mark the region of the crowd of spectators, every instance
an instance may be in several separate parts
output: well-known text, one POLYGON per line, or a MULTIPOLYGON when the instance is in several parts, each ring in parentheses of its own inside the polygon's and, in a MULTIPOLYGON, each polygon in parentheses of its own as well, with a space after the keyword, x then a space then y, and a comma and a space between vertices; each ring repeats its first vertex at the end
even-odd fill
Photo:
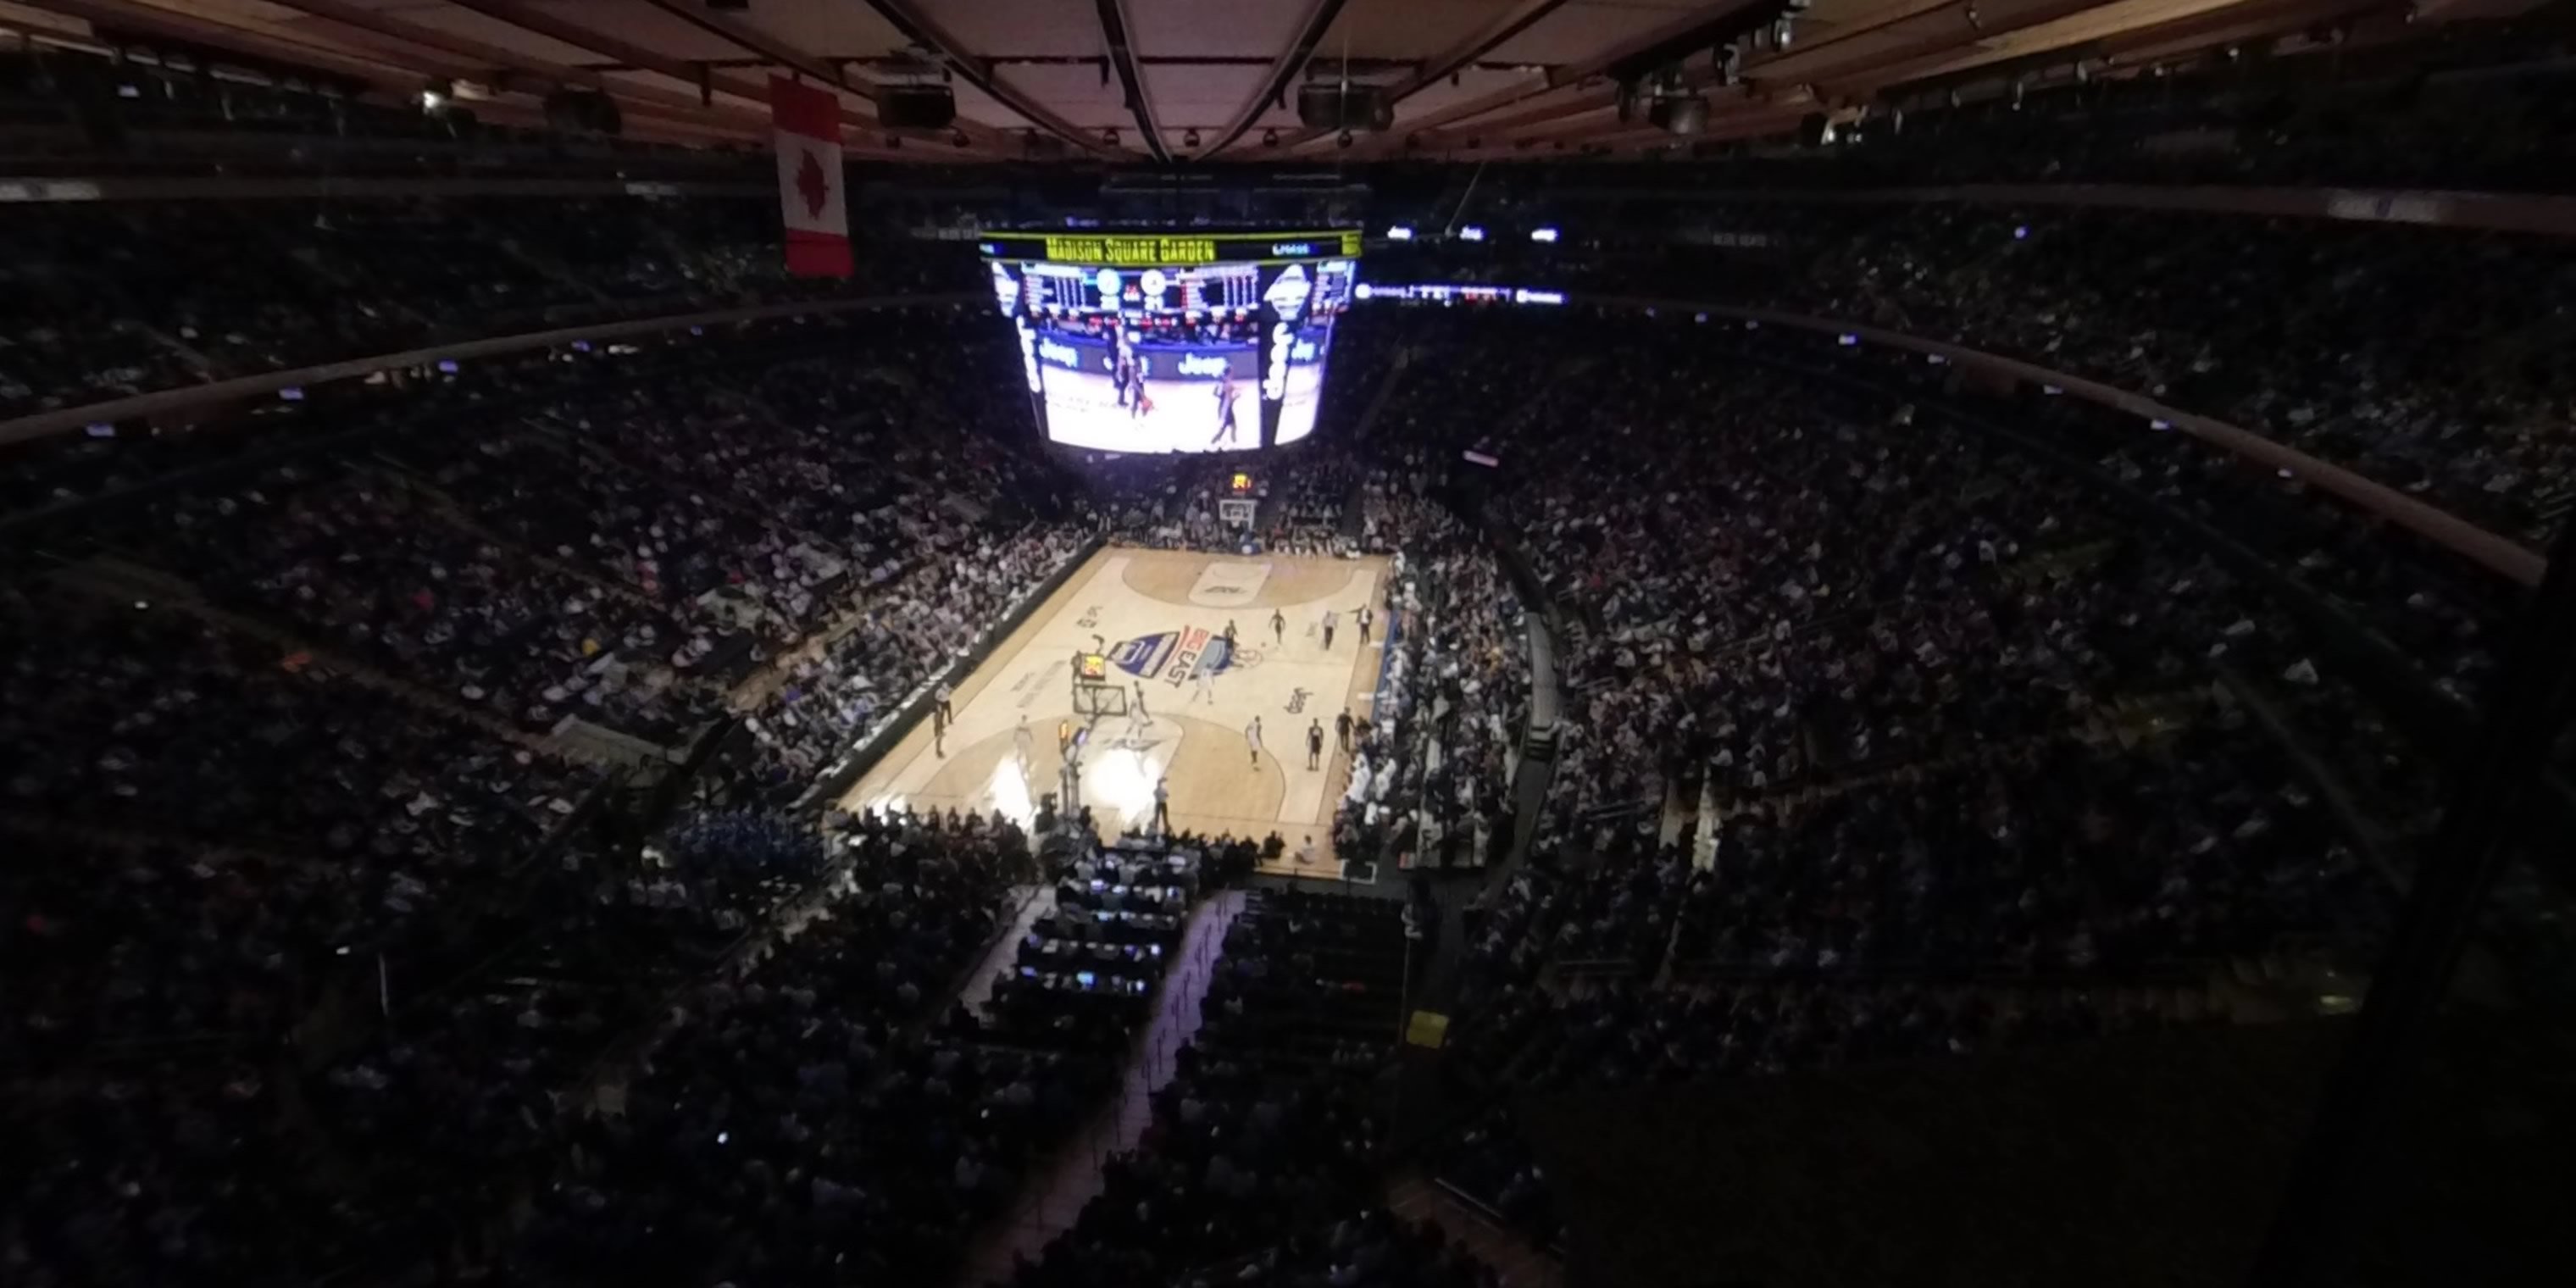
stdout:
POLYGON ((474 519, 445 508, 430 494, 347 461, 304 460, 272 466, 230 488, 215 487, 167 497, 149 506, 142 522, 126 529, 132 552, 187 579, 216 602, 274 619, 319 647, 434 687, 458 702, 536 730, 550 730, 570 716, 650 734, 676 730, 711 716, 720 694, 686 673, 701 648, 672 615, 641 596, 579 575, 486 536, 474 519))
POLYGON ((1509 800, 1517 739, 1527 731, 1530 694, 1526 628, 1518 601, 1488 542, 1452 506, 1472 507, 1463 497, 1436 501, 1430 494, 1431 473, 1418 453, 1408 451, 1393 465, 1372 471, 1364 485, 1363 521, 1369 546, 1398 552, 1390 571, 1384 663, 1379 692, 1353 747, 1353 772, 1335 816, 1336 854, 1433 870, 1483 867, 1512 837, 1509 800))
MULTIPOLYGON (((1455 1058, 1516 1089, 1689 1080, 1926 1056, 2166 1022, 2088 990, 2300 936, 2375 937, 2386 892, 2317 766, 2396 819, 2397 859, 2428 822, 2433 778, 2286 616, 2222 562, 2114 518, 2084 486, 1948 421, 1734 360, 1677 321, 1427 315, 1347 320, 1325 435, 1257 461, 1252 530, 1220 524, 1232 462, 1092 461, 1087 486, 1017 448, 1016 361, 984 312, 921 309, 839 326, 840 352, 586 384, 430 388, 471 430, 235 461, 184 446, 10 483, 12 501, 80 499, 160 464, 214 464, 55 527, 73 574, 181 578, 205 603, 131 602, 13 574, 0 583, 0 827, 45 861, 0 880, 3 1066, 46 1121, 11 1116, 0 1149, 25 1160, 0 1255, 36 1282, 285 1282, 360 1262, 466 1262, 533 1282, 933 1282, 1110 1087, 1188 907, 1112 857, 1080 860, 983 1015, 936 1005, 1001 924, 1000 896, 1032 863, 1017 827, 973 816, 810 818, 777 810, 934 684, 1090 542, 1392 556, 1382 700, 1356 728, 1336 850, 1427 868, 1477 867, 1503 851, 1532 685, 1522 608, 1478 527, 1484 486, 1565 620, 1555 772, 1533 859, 1474 906, 1455 1058), (605 776, 547 737, 575 717, 672 746, 729 711, 747 718, 746 789, 635 844, 560 834, 605 776), (443 989, 382 963, 518 890, 504 963, 443 989), (377 1016, 346 1034, 311 1023, 352 981, 376 957, 377 1016), (1552 992, 1546 967, 1607 966, 1608 985, 1552 992), (613 1044, 642 1034, 642 1064, 602 1086, 613 1044), (1504 463, 1476 484, 1451 463, 1472 447, 1504 463), (1338 439, 1369 409, 1374 460, 1338 439)), ((2542 533, 2576 494, 2559 426, 2574 396, 2549 361, 2565 264, 2534 242, 2194 217, 1848 205, 1799 232, 1803 272, 1755 277, 1759 299, 2019 353, 2245 423, 2519 534, 2542 533)), ((336 204, 287 221, 230 202, 13 213, 0 282, 0 415, 460 335, 793 294, 748 203, 336 204)), ((1201 1031, 1081 1222, 1018 1276, 1024 1288, 1175 1282, 1483 1287, 1491 1272, 1372 1205, 1383 1124, 1366 1089, 1400 1018, 1398 905, 1298 895, 1259 898, 1228 935, 1201 1031)), ((2350 539, 2295 563, 2469 702, 2493 679, 2482 618, 2350 539)), ((1545 1182, 1501 1127, 1479 1127, 1443 1166, 1545 1243, 1545 1182)), ((2111 476, 2186 507, 2231 486, 2148 439, 2095 455, 2111 476)), ((1218 880, 1285 844, 1209 846, 1218 880)))
POLYGON ((985 536, 960 523, 954 530, 963 538, 947 548, 943 560, 920 562, 864 600, 858 617, 835 635, 782 664, 775 700, 751 718, 751 726, 776 772, 791 783, 823 770, 896 717, 907 700, 944 679, 950 668, 1004 623, 1008 613, 1043 587, 1086 543, 1080 531, 1060 524, 1040 524, 985 536))
POLYGON ((24 865, 8 881, 23 987, 0 1018, 13 1050, 36 1065, 76 1058, 92 1047, 223 1036, 275 1039, 311 1001, 310 983, 334 955, 396 942, 438 913, 455 892, 491 880, 525 858, 599 781, 595 772, 458 719, 412 709, 391 695, 277 647, 222 632, 173 608, 111 603, 34 582, 0 589, 0 732, 8 739, 0 812, 62 862, 24 865))
POLYGON ((606 1274, 648 1282, 839 1283, 852 1276, 938 1283, 976 1219, 997 1209, 1031 1153, 1075 1127, 1076 1111, 1106 1085, 1114 1070, 1080 1054, 1040 1055, 947 1041, 929 1031, 930 1009, 997 929, 1007 875, 1026 860, 1027 839, 1005 823, 978 817, 861 815, 835 828, 836 868, 827 895, 750 965, 684 998, 616 1100, 602 1096, 568 1118, 553 1145, 553 1162, 512 1264, 533 1283, 589 1283, 606 1274))
POLYGON ((2576 494, 2576 470, 2561 433, 2576 395, 2549 351, 2575 265, 2550 238, 2164 212, 2034 210, 1961 205, 1884 208, 1816 231, 1796 283, 1766 302, 1997 351, 2090 377, 2281 440, 2512 535, 2544 537, 2576 494))
POLYGON ((1177 1288, 1286 1288, 1318 1284, 1324 1288, 1502 1288, 1506 1281, 1501 1272, 1477 1259, 1463 1242, 1453 1241, 1435 1221, 1411 1221, 1383 1208, 1373 1208, 1290 1238, 1274 1247, 1178 1281, 1177 1288))
MULTIPOLYGON (((2003 1049, 2161 1030, 2195 1022, 2145 999, 2085 988, 1931 988, 1912 983, 1803 985, 1729 984, 1657 988, 1632 979, 1558 992, 1527 985, 1510 986, 1489 998, 1451 1036, 1457 1064, 1484 1093, 1563 1094, 1651 1084, 1706 1083, 1966 1056, 2003 1049)), ((1508 1106, 1496 1106, 1441 1143, 1430 1162, 1437 1177, 1540 1248, 1561 1246, 1565 1229, 1551 1181, 1508 1106)))
MULTIPOLYGON (((297 969, 281 928, 243 920, 245 904, 272 918, 294 905, 245 885, 266 861, 240 855, 169 873, 131 865, 134 896, 149 901, 191 882, 212 892, 205 905, 106 950, 116 970, 92 1016, 111 1021, 163 1002, 198 1028, 143 1030, 150 1041, 84 1049, 78 1077, 13 1084, 13 1095, 54 1101, 51 1114, 11 1118, 12 1157, 26 1164, 8 1232, 10 1263, 31 1282, 274 1283, 351 1273, 405 1275, 432 1266, 459 1273, 512 1258, 511 1210, 552 1170, 577 1166, 595 1078, 618 1040, 651 1028, 672 990, 718 966, 720 979, 668 1021, 680 1033, 768 998, 767 987, 814 1006, 816 986, 828 986, 833 1006, 862 1012, 932 995, 990 933, 999 876, 1026 841, 1000 821, 856 820, 826 839, 808 819, 738 811, 683 815, 640 853, 587 841, 569 847, 551 880, 506 914, 508 949, 448 985, 376 962, 367 982, 369 1022, 335 1034, 301 994, 262 1006, 255 994, 297 969), (776 963, 742 976, 720 959, 687 954, 688 931, 727 922, 737 943, 776 906, 829 881, 828 892, 776 963), (277 1060, 253 1022, 281 1012, 298 1029, 298 1059, 277 1060), (135 968, 163 959, 203 976, 149 986, 135 968), (237 929, 238 948, 210 937, 237 929)), ((40 888, 26 916, 36 938, 11 944, 12 966, 56 966, 104 946, 109 915, 54 904, 40 888)), ((793 1060, 773 1071, 795 1086, 793 1060)))
MULTIPOLYGON (((1105 536, 1123 545, 1232 554, 1248 550, 1309 555, 1335 555, 1382 549, 1355 541, 1345 515, 1362 472, 1361 458, 1345 444, 1318 444, 1261 454, 1251 459, 1204 460, 1191 457, 1101 456, 1085 460, 1075 468, 1092 486, 1087 520, 1105 536), (1249 500, 1255 507, 1249 523, 1225 519, 1220 502, 1249 500), (1249 475, 1249 488, 1238 493, 1234 485, 1237 474, 1249 475)), ((1347 392, 1334 402, 1347 407, 1347 392)))
MULTIPOLYGON (((2576 467, 2561 434, 2576 395, 2550 353, 2564 321, 2557 304, 2575 267, 2555 237, 2376 222, 2073 206, 2021 207, 1985 202, 1771 202, 1702 209, 1751 245, 1690 249, 1443 250, 1407 271, 1444 280, 1478 279, 1764 307, 1944 341, 2088 378, 2285 443, 2527 544, 2544 544, 2576 502, 2576 467)), ((2155 471, 2174 444, 2138 444, 2127 453, 2155 471)))
MULTIPOLYGON (((1526 1087, 1679 1079, 1961 1050, 2027 1036, 2091 1033, 2159 1021, 2160 1014, 2088 994, 2084 982, 2172 979, 2217 960, 2258 958, 2288 937, 2360 948, 2384 933, 2389 876, 2365 856, 2354 818, 2330 809, 2301 755, 2254 715, 2267 704, 2334 774, 2415 786, 2378 800, 2406 838, 2421 838, 2429 771, 2418 753, 2340 740, 2367 706, 2278 609, 2204 554, 2121 523, 2071 478, 1899 399, 1849 397, 1773 365, 1722 360, 1702 329, 1671 321, 1543 318, 1451 311, 1406 328, 1413 355, 1385 415, 1444 456, 1471 446, 1502 460, 1496 504, 1527 550, 1568 628, 1558 647, 1566 707, 1548 809, 1529 863, 1473 904, 1458 1063, 1526 1087), (1997 1015, 1965 991, 1906 981, 2075 981, 1997 1015), (1620 982, 1567 997, 1542 981, 1597 976, 1620 982), (1665 975, 1735 981, 1716 990, 1648 986, 1665 975), (1504 344, 1531 357, 1518 365, 1478 360, 1504 344)), ((1500 1129, 1453 1160, 1480 1198, 1550 1236, 1543 1179, 1500 1129)))
POLYGON ((965 281, 966 262, 931 256, 870 257, 859 281, 797 282, 785 276, 775 214, 763 193, 760 200, 596 198, 540 202, 505 198, 324 201, 13 204, 0 221, 0 239, 12 252, 0 262, 0 418, 250 374, 588 322, 929 286, 935 275, 965 281))
POLYGON ((878 341, 865 365, 791 359, 738 371, 700 367, 607 379, 515 402, 516 414, 460 433, 390 432, 373 458, 325 443, 197 476, 183 489, 145 490, 133 506, 91 505, 72 528, 94 550, 183 576, 215 603, 475 710, 542 734, 574 719, 673 746, 730 705, 755 711, 757 736, 777 750, 781 773, 810 777, 897 707, 1078 547, 1072 528, 1037 521, 1060 511, 1062 481, 1035 455, 1003 445, 1014 423, 996 416, 974 366, 995 344, 951 311, 899 312, 863 329, 878 341), (786 682, 737 687, 767 667, 786 682))
POLYGON ((6 1128, 28 1184, 12 1191, 7 1257, 39 1282, 286 1282, 367 1266, 487 1266, 496 1255, 587 1282, 561 1249, 595 1237, 646 1262, 680 1255, 616 1220, 664 1201, 666 1184, 641 1168, 514 1254, 502 1220, 583 1131, 616 1137, 648 1158, 684 1158, 697 1142, 579 1118, 611 1044, 654 1024, 659 997, 731 959, 783 915, 805 926, 779 964, 709 1005, 723 1036, 691 1051, 700 1062, 737 1037, 839 1050, 845 1039, 929 1078, 928 1101, 881 1102, 873 1075, 847 1076, 823 1156, 855 1160, 891 1120, 923 1129, 919 1154, 819 1170, 849 1188, 811 1208, 870 1263, 946 1257, 972 1214, 1009 1192, 1010 1150, 1045 1137, 1033 1125, 986 1122, 985 1104, 1065 1118, 1112 1071, 1084 1053, 929 1052, 897 1034, 990 933, 998 874, 1025 864, 1026 840, 999 820, 868 820, 827 844, 806 820, 738 806, 694 817, 641 845, 608 842, 578 815, 607 777, 550 734, 570 715, 669 743, 732 706, 750 715, 748 778, 711 795, 742 802, 785 799, 964 650, 1081 545, 1050 467, 1013 447, 982 386, 988 339, 944 309, 828 327, 871 337, 864 361, 727 364, 716 340, 665 370, 572 361, 432 378, 415 396, 453 414, 460 432, 401 434, 419 420, 385 416, 375 450, 264 420, 183 437, 96 437, 28 457, 39 480, 12 499, 65 501, 0 601, 9 735, 0 826, 52 860, 0 883, 13 992, 0 1020, 10 1076, 49 1111, 6 1128), (888 1170, 940 1156, 961 1131, 995 1151, 941 1219, 888 1170), (887 709, 826 719, 815 699, 875 692, 887 709), (921 1110, 978 1078, 944 1127, 921 1110), (833 997, 830 1031, 802 1028, 820 989, 833 997), (819 917, 798 903, 823 879, 839 881, 819 917))

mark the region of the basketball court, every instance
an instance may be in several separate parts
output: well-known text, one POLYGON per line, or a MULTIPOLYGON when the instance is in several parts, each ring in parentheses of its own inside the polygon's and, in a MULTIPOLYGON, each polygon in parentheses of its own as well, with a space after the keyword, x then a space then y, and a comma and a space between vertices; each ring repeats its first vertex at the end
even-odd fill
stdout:
POLYGON ((1250 558, 1112 547, 1095 554, 951 695, 954 717, 940 752, 927 719, 901 739, 842 800, 843 807, 998 811, 1027 824, 1044 796, 1061 793, 1068 735, 1080 767, 1079 793, 1107 840, 1151 826, 1156 782, 1167 777, 1172 829, 1261 839, 1276 830, 1289 848, 1279 870, 1336 878, 1329 831, 1349 767, 1334 730, 1338 712, 1367 717, 1383 659, 1385 559, 1263 555, 1250 558), (1307 769, 1307 731, 1319 720, 1326 740, 1320 768, 1307 769), (1381 629, 1363 646, 1353 617, 1364 604, 1376 610, 1381 629), (1330 609, 1340 622, 1330 650, 1324 646, 1321 618, 1330 609), (1256 765, 1245 732, 1258 716, 1263 747, 1256 765), (1310 837, 1314 862, 1300 868, 1292 859, 1310 837), (1273 612, 1285 616, 1285 633, 1273 633, 1273 612))

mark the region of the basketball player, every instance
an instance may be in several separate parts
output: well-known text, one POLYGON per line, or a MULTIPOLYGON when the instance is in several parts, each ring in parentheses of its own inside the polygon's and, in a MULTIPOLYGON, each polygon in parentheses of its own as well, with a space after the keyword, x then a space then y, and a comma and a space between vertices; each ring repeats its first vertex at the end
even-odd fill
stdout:
POLYGON ((1373 611, 1365 602, 1355 613, 1355 623, 1358 629, 1363 650, 1370 644, 1374 616, 1373 611))
POLYGON ((1218 412, 1218 426, 1216 435, 1210 439, 1210 446, 1235 442, 1237 434, 1237 416, 1236 409, 1239 395, 1230 370, 1219 378, 1216 393, 1218 412))
POLYGON ((1153 830, 1159 834, 1169 835, 1170 821, 1168 806, 1168 776, 1159 777, 1154 790, 1154 811, 1152 823, 1153 830))
POLYGON ((1325 739, 1319 717, 1310 721, 1310 728, 1307 734, 1308 751, 1307 766, 1309 771, 1319 770, 1325 739))
POLYGON ((1141 391, 1141 384, 1137 377, 1136 359, 1129 336, 1122 332, 1118 336, 1113 368, 1113 385, 1115 392, 1115 405, 1124 408, 1130 406, 1132 397, 1141 391))
POLYGON ((1025 715, 1021 715, 1014 733, 1014 739, 1017 757, 1024 771, 1032 763, 1033 749, 1033 733, 1028 727, 1025 715))
POLYGON ((1204 699, 1213 704, 1213 682, 1215 673, 1213 668, 1202 666, 1193 673, 1197 686, 1190 701, 1193 705, 1199 700, 1204 699))
POLYGON ((1245 730, 1252 768, 1259 769, 1262 746, 1260 717, 1255 715, 1245 730))
POLYGON ((1332 647, 1339 616, 1336 610, 1326 609, 1323 614, 1320 624, 1324 649, 1329 651, 1332 647))
POLYGON ((1140 681, 1134 683, 1135 708, 1137 720, 1143 727, 1150 728, 1154 723, 1146 704, 1146 696, 1140 681))
POLYGON ((1271 622, 1277 642, 1284 650, 1284 634, 1287 623, 1284 614, 1281 610, 1275 608, 1271 622))
POLYGON ((953 708, 951 704, 952 690, 949 684, 943 680, 937 687, 934 695, 939 713, 944 719, 953 722, 954 718, 953 708))

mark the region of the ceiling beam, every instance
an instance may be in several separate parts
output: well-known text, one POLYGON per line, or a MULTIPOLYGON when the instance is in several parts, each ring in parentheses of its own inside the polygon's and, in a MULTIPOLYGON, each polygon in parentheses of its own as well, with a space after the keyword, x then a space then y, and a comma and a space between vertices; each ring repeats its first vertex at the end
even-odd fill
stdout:
MULTIPOLYGON (((1778 90, 1881 68, 1897 69, 1910 78, 1931 69, 1952 69, 2012 57, 2053 25, 2086 23, 2088 31, 2105 22, 2116 22, 2118 13, 2234 5, 2237 0, 2088 0, 1912 0, 1859 27, 1840 29, 1818 43, 1780 51, 1745 69, 1746 80, 1778 90)), ((1415 132, 1447 116, 1457 120, 1474 115, 1469 104, 1409 124, 1415 132)), ((1568 115, 1592 110, 1578 99, 1561 104, 1550 115, 1568 115)), ((1727 114, 1728 104, 1712 104, 1712 127, 1727 114)), ((1537 124, 1527 116, 1510 118, 1515 128, 1537 124)), ((1480 133, 1493 124, 1478 122, 1480 133)))
POLYGON ((1399 101, 1467 67, 1563 6, 1566 0, 1518 0, 1479 29, 1424 62, 1414 74, 1398 84, 1391 90, 1392 101, 1399 101))
POLYGON ((1157 162, 1169 164, 1172 159, 1155 119, 1150 100, 1150 92, 1141 74, 1130 44, 1129 26, 1120 0, 1094 0, 1099 25, 1131 115, 1144 141, 1147 153, 1157 162))
POLYGON ((1851 76, 1855 70, 1873 73, 1890 82, 1912 81, 1951 75, 1992 64, 2032 59, 2161 22, 2183 22, 2224 13, 2246 18, 2293 7, 2299 0, 2115 0, 2108 4, 2087 5, 2077 0, 2037 0, 2006 18, 1986 21, 1973 39, 1954 38, 1911 53, 1900 61, 1875 58, 1826 70, 1801 79, 1812 81, 1851 76))
POLYGON ((556 63, 408 20, 346 0, 269 0, 320 21, 333 37, 399 55, 403 47, 418 47, 458 57, 494 72, 509 73, 610 94, 628 115, 654 117, 706 127, 734 139, 756 140, 767 136, 767 120, 754 113, 705 105, 688 95, 616 81, 591 70, 556 63))
MULTIPOLYGON (((792 72, 874 103, 879 93, 874 83, 849 77, 842 67, 795 47, 751 23, 708 8, 702 0, 647 0, 653 7, 792 72)), ((969 145, 1002 156, 1014 150, 1014 140, 986 123, 958 117, 947 128, 964 137, 969 145)), ((918 131, 925 136, 937 131, 918 131)), ((880 121, 876 128, 885 129, 880 121)))
POLYGON ((127 0, 25 0, 31 7, 85 20, 97 29, 138 33, 223 49, 269 63, 328 72, 400 94, 416 93, 423 77, 417 67, 354 51, 322 45, 273 28, 244 27, 205 16, 127 0))
MULTIPOLYGON (((551 11, 535 8, 518 0, 449 0, 460 7, 574 47, 584 49, 681 82, 701 86, 708 95, 722 94, 754 104, 765 114, 769 100, 766 82, 720 73, 636 45, 628 41, 566 20, 551 11)), ((873 158, 891 157, 893 151, 878 140, 879 123, 871 116, 841 104, 840 120, 862 131, 857 137, 843 140, 845 155, 861 155, 873 158)))
POLYGON ((1846 65, 1870 57, 1888 58, 1907 57, 1940 44, 1975 38, 1989 24, 1998 31, 2011 19, 2003 10, 2027 0, 2002 0, 1997 13, 1969 15, 1976 7, 1968 0, 1910 0, 1885 10, 1836 25, 1811 39, 1799 39, 1791 48, 1746 49, 1742 69, 1745 79, 1760 81, 1795 81, 1811 79, 1821 68, 1846 65))
POLYGON ((2122 62, 2149 61, 2175 53, 2188 41, 2206 48, 2255 38, 2257 28, 2270 28, 2273 34, 2289 34, 2334 19, 2355 19, 2389 10, 2380 0, 2311 0, 2294 8, 2269 10, 2256 17, 2233 11, 2204 13, 2132 28, 2100 41, 2105 55, 2122 62))
MULTIPOLYGON (((1706 27, 1739 17, 1746 11, 1776 0, 1720 0, 1684 13, 1664 25, 1604 48, 1579 60, 1548 69, 1544 73, 1412 120, 1398 122, 1395 133, 1410 133, 1428 130, 1495 111, 1535 96, 1605 74, 1624 61, 1681 40, 1706 27)), ((1304 146, 1323 136, 1326 131, 1308 130, 1289 141, 1292 146, 1304 146)))
POLYGON ((1391 159, 1426 151, 1443 151, 1457 147, 1462 139, 1507 143, 1515 137, 1514 132, 1570 115, 1579 115, 1615 105, 1617 92, 1612 87, 1568 85, 1521 100, 1522 109, 1503 116, 1483 116, 1473 121, 1433 130, 1411 130, 1373 134, 1360 146, 1363 159, 1391 159))
POLYGON ((1272 61, 1267 75, 1223 130, 1198 153, 1198 160, 1212 157, 1244 136, 1270 103, 1284 102, 1289 83, 1301 72, 1318 44, 1342 10, 1347 0, 1311 0, 1307 13, 1286 45, 1272 61))
POLYGON ((1123 159, 1125 155, 1120 149, 1101 144, 1095 136, 1004 81, 960 39, 923 12, 921 0, 866 0, 868 6, 912 43, 936 53, 953 76, 964 81, 1038 127, 1085 151, 1110 159, 1123 159))
POLYGON ((850 81, 838 67, 827 65, 752 25, 710 8, 701 0, 646 0, 652 6, 733 45, 834 88, 847 91, 873 103, 875 96, 871 86, 850 81))

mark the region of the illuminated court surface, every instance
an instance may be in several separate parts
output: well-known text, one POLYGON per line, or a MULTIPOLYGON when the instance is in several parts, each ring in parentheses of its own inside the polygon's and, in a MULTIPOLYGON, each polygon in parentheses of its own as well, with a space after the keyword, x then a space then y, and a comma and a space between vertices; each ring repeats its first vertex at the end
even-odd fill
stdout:
POLYGON ((1096 554, 952 694, 955 722, 939 755, 928 720, 902 738, 841 802, 845 808, 996 809, 1026 824, 1060 781, 1059 725, 1090 729, 1080 790, 1107 840, 1151 825, 1156 779, 1168 776, 1174 829, 1260 838, 1277 831, 1293 857, 1312 838, 1312 866, 1283 862, 1277 870, 1334 878, 1330 833, 1335 804, 1349 781, 1333 723, 1341 709, 1366 717, 1383 656, 1385 560, 1263 555, 1251 558, 1110 547, 1096 554), (1077 715, 1073 681, 1075 655, 1097 647, 1109 655, 1108 675, 1124 690, 1125 714, 1077 715), (1195 679, 1206 659, 1223 654, 1221 638, 1230 620, 1236 627, 1236 649, 1204 687, 1195 679), (1307 769, 1307 729, 1320 720, 1326 742, 1319 768, 1307 769), (1353 617, 1364 603, 1376 611, 1381 629, 1363 646, 1353 617), (1259 716, 1263 751, 1256 766, 1244 731, 1259 716), (1339 615, 1333 646, 1326 649, 1320 622, 1328 609, 1339 615), (1274 633, 1273 611, 1285 617, 1285 633, 1274 633))

